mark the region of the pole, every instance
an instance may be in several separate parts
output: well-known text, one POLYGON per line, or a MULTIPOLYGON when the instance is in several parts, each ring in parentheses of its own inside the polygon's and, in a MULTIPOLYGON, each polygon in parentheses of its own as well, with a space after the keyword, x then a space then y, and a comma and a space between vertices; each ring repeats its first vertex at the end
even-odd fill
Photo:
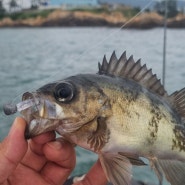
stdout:
POLYGON ((169 0, 165 0, 165 9, 164 24, 164 29, 163 44, 163 67, 162 76, 162 80, 163 86, 165 86, 165 82, 166 68, 166 46, 167 32, 167 1, 169 0))

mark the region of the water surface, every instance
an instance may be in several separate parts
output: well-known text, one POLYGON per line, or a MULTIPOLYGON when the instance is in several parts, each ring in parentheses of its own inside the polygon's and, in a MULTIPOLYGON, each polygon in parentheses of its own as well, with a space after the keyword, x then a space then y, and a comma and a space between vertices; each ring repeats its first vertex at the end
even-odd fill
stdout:
MULTIPOLYGON (((162 75, 162 59, 163 37, 163 29, 141 30, 120 30, 116 28, 48 28, 26 29, 0 29, 0 106, 0 117, 1 121, 0 126, 0 138, 2 140, 6 136, 14 118, 17 115, 6 117, 2 111, 2 105, 10 101, 16 102, 20 100, 21 94, 26 91, 32 91, 48 82, 79 73, 96 73, 98 69, 96 64, 101 61, 105 53, 108 59, 115 49, 118 58, 125 49, 128 57, 133 54, 135 60, 142 58, 142 64, 146 63, 148 67, 153 69, 153 72, 157 74, 161 79, 162 75)), ((169 93, 185 87, 185 55, 184 51, 185 45, 185 29, 171 29, 167 31, 167 48, 166 81, 165 86, 169 93)), ((77 149, 78 164, 74 174, 85 173, 96 159, 96 156, 82 149, 77 149)), ((143 167, 135 169, 135 178, 144 180, 146 182, 157 182, 155 177, 149 168, 143 167)))

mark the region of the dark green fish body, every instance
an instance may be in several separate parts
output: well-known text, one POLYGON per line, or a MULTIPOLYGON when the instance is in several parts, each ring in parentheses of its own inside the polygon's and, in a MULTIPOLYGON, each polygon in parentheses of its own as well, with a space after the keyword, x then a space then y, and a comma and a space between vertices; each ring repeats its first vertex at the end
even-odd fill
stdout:
POLYGON ((34 93, 27 93, 23 96, 23 100, 34 99, 39 102, 35 112, 29 109, 22 112, 29 122, 27 130, 27 136, 31 137, 50 130, 55 130, 67 140, 89 150, 96 152, 99 156, 103 168, 108 179, 115 185, 129 185, 132 175, 132 165, 146 165, 139 157, 144 157, 148 159, 152 167, 155 171, 161 184, 163 179, 163 174, 172 185, 182 185, 185 181, 185 126, 184 122, 185 114, 185 89, 176 92, 169 96, 164 89, 157 77, 149 70, 145 66, 141 66, 140 61, 135 62, 132 57, 127 60, 124 52, 118 61, 114 52, 109 62, 104 58, 103 63, 99 65, 99 70, 98 74, 83 74, 70 77, 66 79, 48 84, 40 88, 34 93), (32 114, 28 116, 29 112, 33 112, 32 114))

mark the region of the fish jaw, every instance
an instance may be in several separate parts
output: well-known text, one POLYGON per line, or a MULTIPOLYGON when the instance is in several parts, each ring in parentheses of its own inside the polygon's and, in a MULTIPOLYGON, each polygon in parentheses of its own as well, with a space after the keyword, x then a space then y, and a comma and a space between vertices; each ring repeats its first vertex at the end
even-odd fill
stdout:
POLYGON ((33 119, 31 122, 27 124, 25 134, 25 138, 28 139, 32 138, 36 136, 46 132, 55 130, 56 125, 59 125, 61 122, 58 120, 52 120, 40 118, 38 119, 33 119))
POLYGON ((25 138, 28 139, 43 133, 54 130, 58 127, 58 125, 62 124, 62 119, 64 116, 63 110, 61 106, 60 106, 56 103, 51 101, 48 99, 42 97, 37 93, 28 93, 28 92, 23 95, 23 102, 22 104, 28 100, 31 100, 32 104, 27 108, 22 110, 21 113, 27 122, 27 124, 25 134, 25 138))

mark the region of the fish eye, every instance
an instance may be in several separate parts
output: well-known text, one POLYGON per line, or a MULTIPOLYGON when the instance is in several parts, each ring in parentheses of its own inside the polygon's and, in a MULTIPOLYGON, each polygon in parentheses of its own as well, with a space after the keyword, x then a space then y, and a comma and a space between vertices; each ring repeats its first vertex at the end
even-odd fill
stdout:
POLYGON ((65 82, 61 83, 56 85, 54 93, 55 99, 61 102, 68 102, 72 100, 74 96, 74 87, 71 85, 73 84, 67 83, 66 82, 64 83, 65 82))

